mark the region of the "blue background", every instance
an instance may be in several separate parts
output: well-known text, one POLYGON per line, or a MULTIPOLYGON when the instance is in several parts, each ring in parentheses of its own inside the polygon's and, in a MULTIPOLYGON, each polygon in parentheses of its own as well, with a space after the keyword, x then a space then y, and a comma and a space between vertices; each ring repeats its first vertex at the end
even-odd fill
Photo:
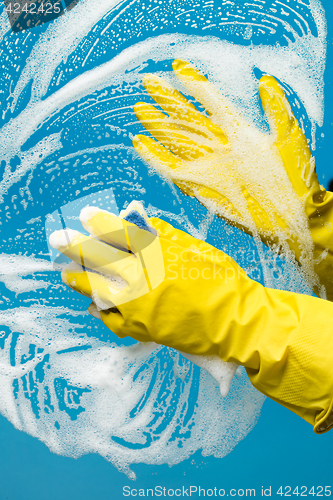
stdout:
MULTIPOLYGON (((260 496, 261 487, 272 487, 272 498, 279 498, 276 492, 280 486, 320 486, 333 485, 333 463, 332 454, 333 432, 319 436, 315 435, 311 427, 293 414, 268 399, 264 403, 259 422, 245 439, 239 443, 233 451, 223 459, 205 458, 199 452, 188 460, 174 467, 162 466, 134 465, 133 469, 136 473, 138 478, 135 483, 129 480, 101 457, 94 455, 85 456, 75 460, 52 454, 44 444, 24 433, 18 431, 4 418, 0 417, 0 500, 25 500, 113 499, 117 500, 123 498, 122 491, 123 486, 128 485, 132 488, 152 488, 157 485, 173 488, 194 485, 204 488, 256 488, 256 497, 260 496)), ((332 0, 322 1, 328 22, 328 51, 325 78, 325 122, 322 131, 325 137, 320 139, 315 156, 319 178, 326 187, 333 176, 333 170, 331 166, 331 149, 333 142, 333 9, 332 0)))

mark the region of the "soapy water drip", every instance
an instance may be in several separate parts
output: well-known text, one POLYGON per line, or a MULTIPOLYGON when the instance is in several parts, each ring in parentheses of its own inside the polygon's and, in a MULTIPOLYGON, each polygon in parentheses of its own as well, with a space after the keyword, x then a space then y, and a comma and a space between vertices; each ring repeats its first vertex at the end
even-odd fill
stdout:
POLYGON ((171 61, 175 58, 189 60, 209 77, 222 92, 261 130, 268 130, 262 116, 257 93, 258 73, 270 73, 277 77, 288 92, 293 109, 308 138, 323 119, 323 77, 326 43, 325 20, 319 0, 295 2, 253 0, 250 7, 241 2, 186 1, 167 3, 105 1, 98 5, 90 0, 81 0, 77 7, 51 24, 28 32, 10 35, 6 18, 2 13, 0 31, 3 35, 0 60, 2 66, 1 139, 2 177, 0 181, 2 242, 0 273, 1 296, 0 341, 1 413, 18 428, 41 440, 55 453, 75 457, 88 453, 99 453, 132 479, 136 476, 129 466, 138 462, 172 465, 188 458, 200 448, 204 456, 223 457, 256 425, 264 397, 252 388, 243 370, 237 372, 227 396, 222 399, 217 381, 173 350, 153 345, 137 345, 129 339, 121 342, 86 313, 88 301, 64 287, 58 269, 51 264, 45 229, 49 216, 61 207, 66 226, 78 230, 79 204, 83 197, 90 196, 89 203, 114 212, 136 199, 143 201, 150 216, 158 216, 227 252, 245 269, 249 276, 270 286, 309 293, 308 288, 292 264, 222 222, 146 167, 132 149, 131 138, 143 130, 133 114, 133 105, 139 101, 150 102, 141 84, 143 73, 156 72, 183 91, 171 72, 171 61))

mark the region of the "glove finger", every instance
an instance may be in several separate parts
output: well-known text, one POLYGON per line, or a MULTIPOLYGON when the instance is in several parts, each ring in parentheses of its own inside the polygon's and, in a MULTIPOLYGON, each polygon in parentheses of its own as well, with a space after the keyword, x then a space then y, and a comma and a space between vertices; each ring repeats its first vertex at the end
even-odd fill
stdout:
POLYGON ((88 310, 88 312, 95 318, 101 320, 102 320, 100 312, 97 308, 97 307, 93 302, 89 305, 88 310))
POLYGON ((155 169, 160 175, 173 181, 185 195, 194 196, 191 186, 192 183, 184 181, 184 182, 173 179, 174 175, 173 173, 181 161, 179 158, 166 149, 166 148, 150 138, 142 135, 136 135, 133 140, 133 145, 135 149, 142 158, 145 161, 155 169))
POLYGON ((166 149, 166 148, 149 137, 142 135, 136 135, 133 140, 133 145, 138 154, 149 164, 153 166, 155 170, 163 176, 168 178, 172 175, 172 171, 176 170, 177 167, 181 162, 180 158, 175 155, 166 149))
POLYGON ((178 167, 177 157, 168 151, 162 146, 150 138, 145 136, 139 135, 134 138, 133 145, 137 152, 145 161, 151 165, 163 176, 168 178, 174 182, 185 195, 194 196, 206 207, 212 208, 212 201, 216 208, 216 212, 218 216, 226 220, 227 222, 235 225, 241 229, 247 231, 244 224, 244 220, 240 213, 235 208, 228 198, 212 189, 189 181, 181 181, 175 178, 173 173, 178 167))
POLYGON ((81 210, 80 217, 80 221, 82 225, 90 234, 92 236, 113 246, 126 252, 130 252, 130 248, 125 229, 123 220, 117 216, 106 211, 95 207, 88 206, 81 210))
MULTIPOLYGON (((93 207, 87 207, 80 213, 80 220, 86 229, 110 245, 114 248, 115 244, 125 246, 135 255, 123 253, 134 261, 134 265, 131 260, 128 264, 124 264, 126 273, 121 273, 130 285, 124 294, 123 301, 127 301, 137 297, 146 293, 157 286, 163 281, 165 274, 162 249, 156 231, 147 225, 147 229, 141 229, 136 225, 124 219, 119 218, 109 212, 93 207)), ((104 272, 102 268, 99 272, 104 272)))
POLYGON ((84 267, 109 276, 115 276, 129 282, 133 273, 135 273, 136 265, 136 258, 131 254, 108 245, 103 242, 84 235, 76 231, 68 229, 54 232, 50 237, 50 245, 65 255, 78 264, 84 267))
POLYGON ((87 297, 91 298, 100 310, 114 307, 113 297, 115 297, 123 291, 126 286, 126 282, 118 280, 93 272, 84 270, 81 266, 72 263, 63 270, 61 276, 64 283, 74 290, 87 297))
POLYGON ((269 246, 273 244, 277 244, 280 246, 281 241, 283 240, 288 243, 289 248, 294 250, 297 259, 298 261, 302 251, 301 244, 296 234, 290 228, 283 218, 273 209, 270 211, 270 215, 266 212, 256 199, 250 194, 246 188, 242 186, 242 192, 247 202, 248 208, 254 222, 258 230, 259 235, 264 243, 269 246))
POLYGON ((222 125, 227 137, 234 132, 235 128, 241 127, 247 127, 249 126, 228 99, 224 98, 211 82, 210 82, 197 70, 187 62, 180 60, 173 61, 173 69, 176 75, 194 98, 201 103, 209 115, 213 117, 222 125))
POLYGON ((269 216, 256 199, 252 197, 246 188, 242 186, 242 192, 247 202, 247 206, 249 211, 256 226, 256 227, 260 233, 274 230, 274 227, 269 216))
POLYGON ((174 182, 185 195, 193 196, 197 198, 200 203, 207 207, 212 208, 212 202, 215 206, 217 215, 225 220, 229 223, 234 225, 244 231, 248 232, 244 219, 241 215, 235 208, 228 198, 212 189, 189 181, 184 181, 176 180, 173 173, 178 167, 177 157, 168 151, 162 146, 150 138, 145 136, 139 135, 134 138, 133 145, 137 152, 145 161, 151 165, 163 176, 168 178, 174 182))
POLYGON ((286 139, 298 129, 298 123, 292 111, 291 107, 283 90, 273 76, 265 75, 260 79, 259 86, 259 94, 261 99, 262 105, 268 119, 271 131, 275 136, 277 141, 282 141, 286 139))
POLYGON ((113 214, 95 207, 85 207, 80 214, 80 220, 84 228, 91 234, 109 245, 113 247, 118 248, 124 251, 128 258, 128 251, 135 254, 150 245, 156 237, 156 234, 140 228, 136 225, 125 220, 113 214))
POLYGON ((201 113, 180 93, 169 84, 161 78, 152 74, 146 74, 143 79, 143 84, 146 90, 155 101, 182 129, 190 131, 207 138, 217 139, 224 144, 228 143, 227 137, 221 128, 215 124, 208 118, 201 113))
POLYGON ((126 335, 119 335, 122 329, 123 319, 119 311, 115 308, 106 311, 98 309, 93 301, 88 308, 88 312, 95 318, 103 322, 107 328, 120 337, 124 337, 126 335))
POLYGON ((209 146, 203 144, 199 144, 186 135, 182 129, 170 120, 171 119, 159 111, 154 106, 144 103, 137 103, 134 107, 135 115, 145 128, 160 142, 169 150, 184 160, 192 160, 197 159, 205 155, 214 152, 209 146))
POLYGON ((101 320, 107 328, 120 338, 123 338, 129 335, 125 332, 124 325, 124 321, 122 316, 118 310, 112 309, 113 310, 100 311, 100 318, 101 320))
POLYGON ((198 185, 196 190, 194 190, 195 194, 197 198, 204 206, 212 208, 212 202, 215 206, 216 215, 225 220, 230 224, 234 224, 243 229, 244 219, 240 213, 236 209, 232 203, 227 197, 215 190, 211 188, 204 186, 198 185))
POLYGON ((247 226, 244 218, 228 198, 221 193, 209 187, 198 184, 192 182, 182 183, 174 181, 177 186, 186 194, 193 196, 204 206, 210 210, 215 212, 218 217, 223 219, 229 224, 239 228, 243 231, 249 233, 249 229, 247 226))
POLYGON ((310 186, 315 188, 316 191, 321 192, 315 169, 314 161, 307 140, 294 115, 283 90, 276 80, 271 76, 266 75, 261 78, 259 85, 259 92, 263 107, 267 117, 286 170, 290 180, 295 190, 300 197, 308 194, 310 186))
POLYGON ((142 267, 141 261, 137 264, 141 269, 141 273, 132 268, 130 277, 127 282, 123 279, 116 276, 104 275, 99 273, 84 269, 73 262, 62 271, 62 278, 65 284, 81 294, 91 298, 99 310, 105 310, 111 308, 117 308, 123 304, 129 302, 147 294, 155 286, 154 279, 160 284, 164 277, 165 273, 162 260, 162 266, 158 254, 157 257, 157 266, 153 263, 151 267, 158 267, 155 278, 154 273, 151 277, 142 267))

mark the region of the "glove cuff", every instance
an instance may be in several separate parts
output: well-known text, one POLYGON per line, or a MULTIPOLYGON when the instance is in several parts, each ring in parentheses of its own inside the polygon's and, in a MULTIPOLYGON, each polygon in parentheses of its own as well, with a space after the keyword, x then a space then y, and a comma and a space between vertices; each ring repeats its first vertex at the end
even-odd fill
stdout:
MULTIPOLYGON (((277 315, 275 332, 271 327, 263 335, 263 342, 259 348, 260 362, 258 370, 246 369, 253 385, 262 393, 286 407, 304 419, 314 427, 314 432, 321 433, 328 431, 333 427, 333 370, 333 307, 331 303, 312 297, 289 294, 293 313, 297 313, 298 318, 297 325, 288 332, 283 328, 278 339, 276 335, 279 331, 279 320, 277 315)), ((269 292, 274 295, 278 291, 270 290, 269 292)))

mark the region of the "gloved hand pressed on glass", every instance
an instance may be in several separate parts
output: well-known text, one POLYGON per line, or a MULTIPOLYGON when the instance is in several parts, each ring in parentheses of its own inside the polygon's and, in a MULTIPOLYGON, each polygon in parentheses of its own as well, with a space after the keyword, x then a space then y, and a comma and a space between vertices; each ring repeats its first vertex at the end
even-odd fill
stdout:
POLYGON ((205 206, 230 223, 251 234, 257 233, 266 244, 283 246, 285 252, 291 252, 305 270, 310 284, 317 295, 333 300, 333 194, 325 191, 319 184, 312 155, 307 140, 296 119, 281 87, 272 76, 262 76, 259 85, 259 92, 262 104, 270 125, 271 135, 259 131, 256 126, 245 120, 229 101, 200 73, 188 63, 176 59, 173 64, 174 73, 192 96, 205 107, 209 118, 200 113, 186 98, 160 77, 150 74, 144 76, 143 83, 148 93, 167 114, 146 103, 137 103, 134 108, 135 114, 142 124, 159 142, 141 134, 134 138, 133 144, 138 153, 163 176, 169 178, 187 195, 194 196, 205 206))
POLYGON ((81 220, 84 226, 96 239, 78 233, 61 231, 51 236, 50 243, 76 263, 74 269, 63 270, 63 280, 76 291, 92 298, 93 302, 89 309, 94 316, 100 318, 107 327, 120 337, 130 336, 140 341, 153 341, 193 355, 216 355, 225 361, 243 365, 252 383, 258 390, 299 415, 312 425, 317 433, 327 431, 333 424, 332 404, 333 390, 332 355, 333 351, 333 304, 320 299, 279 290, 268 289, 253 280, 227 255, 208 244, 174 228, 170 224, 155 218, 148 220, 158 235, 150 234, 128 222, 104 211, 85 209, 81 220), (151 259, 156 282, 151 283, 151 259))

